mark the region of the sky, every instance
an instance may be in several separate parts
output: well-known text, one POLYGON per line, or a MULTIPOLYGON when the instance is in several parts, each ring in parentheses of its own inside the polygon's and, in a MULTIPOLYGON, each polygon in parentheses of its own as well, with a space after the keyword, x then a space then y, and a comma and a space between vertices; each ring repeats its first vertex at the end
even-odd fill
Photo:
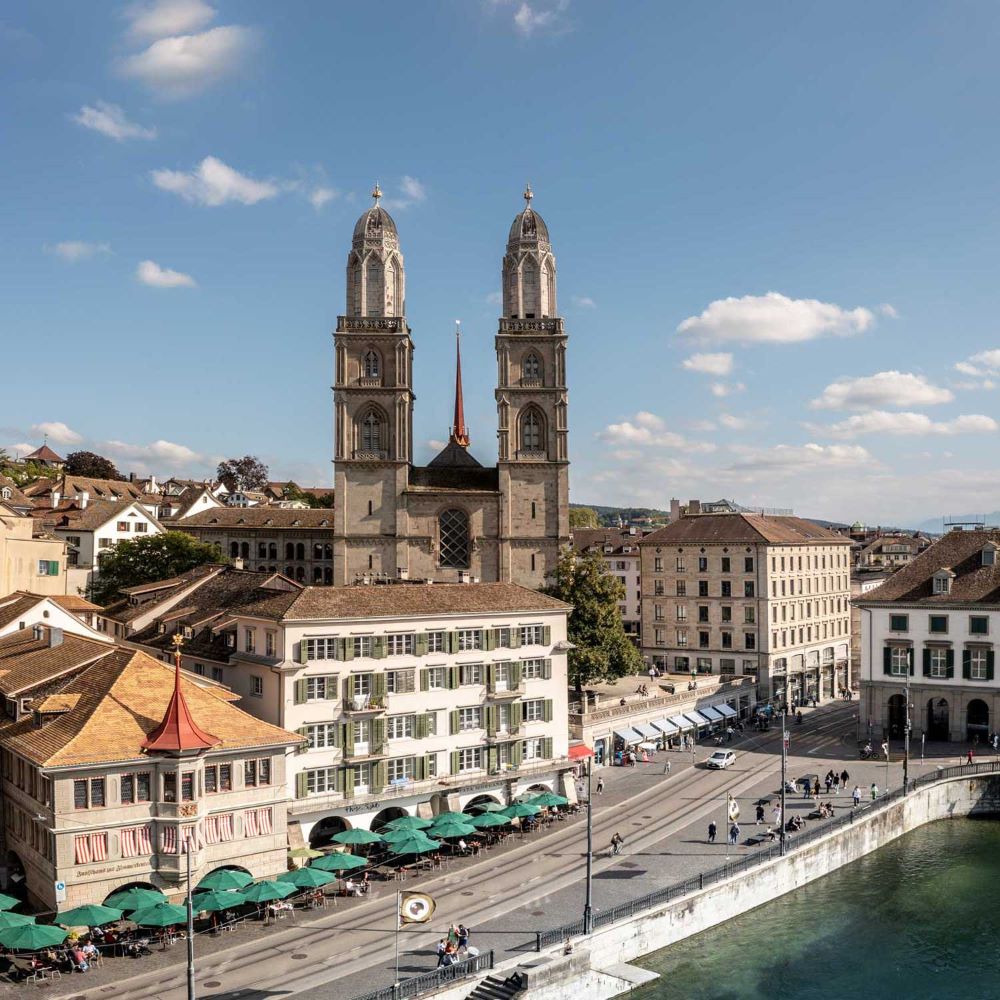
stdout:
POLYGON ((400 231, 415 352, 415 461, 426 462, 449 432, 455 319, 462 320, 466 409, 474 453, 485 465, 496 461, 495 353, 500 268, 508 230, 528 181, 552 238, 569 347, 571 498, 576 503, 667 506, 671 498, 728 499, 839 520, 903 524, 950 512, 990 512, 1000 507, 1000 332, 997 317, 1000 5, 946 0, 835 4, 566 0, 453 0, 365 3, 150 0, 122 4, 8 0, 0 11, 0 357, 0 446, 23 451, 47 438, 56 451, 99 450, 126 472, 208 475, 221 457, 256 453, 275 476, 317 486, 332 483, 332 331, 345 304, 344 273, 353 228, 377 179, 400 231))

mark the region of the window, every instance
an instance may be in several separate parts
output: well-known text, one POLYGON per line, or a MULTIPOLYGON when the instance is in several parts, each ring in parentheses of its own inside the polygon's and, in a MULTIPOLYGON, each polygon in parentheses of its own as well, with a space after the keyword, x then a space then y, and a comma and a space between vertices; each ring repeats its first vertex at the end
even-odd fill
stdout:
POLYGON ((545 660, 539 659, 521 660, 521 676, 525 679, 539 679, 544 677, 545 670, 544 665, 545 660))
POLYGON ((305 735, 308 741, 308 749, 320 749, 331 748, 336 745, 336 732, 338 723, 325 723, 313 724, 305 727, 305 735))
POLYGON ((362 452, 377 453, 381 451, 382 445, 382 423, 376 411, 369 410, 361 421, 360 432, 360 447, 362 452))
POLYGON ((415 757, 400 758, 390 759, 386 765, 386 775, 389 783, 410 781, 414 780, 415 770, 415 757))
POLYGON ((686 581, 682 580, 678 580, 676 583, 676 596, 686 596, 686 581))
POLYGON ((969 679, 974 680, 986 680, 990 679, 988 669, 988 654, 986 649, 974 649, 969 651, 969 679))
POLYGON ((409 714, 408 715, 390 716, 387 720, 387 739, 396 739, 413 738, 415 729, 415 715, 409 714))
POLYGON ((710 644, 710 633, 706 631, 699 631, 699 648, 709 648, 710 644))
POLYGON ((118 521, 116 524, 116 531, 123 533, 128 533, 130 530, 130 522, 126 521, 118 521))
POLYGON ((723 623, 730 623, 732 620, 732 607, 727 605, 721 607, 721 619, 723 623))
POLYGON ((521 628, 521 641, 522 645, 539 645, 543 643, 543 627, 540 625, 529 625, 521 628))
POLYGON ((373 350, 369 350, 364 354, 363 365, 364 378, 378 378, 380 374, 380 359, 378 353, 373 350))
POLYGON ((250 675, 250 695, 256 697, 262 697, 264 692, 263 679, 261 676, 255 675, 250 675))
POLYGON ((544 721, 544 699, 534 699, 532 700, 525 700, 522 704, 522 717, 525 722, 544 721))
POLYGON ((306 771, 306 794, 323 794, 335 791, 336 782, 335 778, 336 768, 324 768, 306 771))
POLYGON ((663 573, 663 562, 662 557, 656 556, 654 559, 654 567, 653 569, 654 573, 663 573))
POLYGON ((195 797, 194 772, 188 771, 182 772, 181 789, 181 798, 182 802, 190 802, 194 801, 195 797))
POLYGON ((654 619, 657 621, 662 621, 664 617, 663 606, 657 603, 654 607, 654 619))
POLYGON ((249 653, 255 653, 255 630, 247 627, 244 631, 244 650, 249 653))
POLYGON ((138 522, 133 525, 133 531, 136 533, 146 533, 148 525, 144 522, 138 522))
POLYGON ((707 572, 708 568, 708 558, 703 556, 698 558, 698 572, 707 572))
POLYGON ((698 583, 698 597, 709 597, 708 581, 704 580, 700 580, 698 583))
POLYGON ((266 786, 271 784, 271 758, 247 759, 244 764, 244 782, 246 786, 266 786))
POLYGON ((232 764, 220 764, 218 765, 207 765, 204 770, 205 794, 213 794, 221 792, 228 792, 232 790, 232 764))
MULTIPOLYGON (((359 658, 370 657, 372 653, 372 636, 356 636, 346 641, 352 642, 353 646, 353 653, 355 658, 359 658)), ((327 643, 333 643, 337 640, 331 639, 327 643)), ((334 655, 331 648, 330 658, 334 655)))
POLYGON ((897 632, 908 632, 908 615, 902 614, 894 614, 890 616, 890 621, 889 625, 890 631, 897 632))
POLYGON ((744 623, 749 624, 755 623, 755 609, 751 606, 744 608, 744 623))
POLYGON ((223 682, 224 672, 222 667, 214 666, 210 666, 210 675, 212 680, 221 683, 223 682))
POLYGON ((457 751, 458 772, 464 772, 482 770, 482 758, 483 752, 481 748, 467 748, 457 751))
POLYGON ((145 772, 121 774, 120 785, 120 801, 124 804, 133 804, 137 802, 150 802, 150 772, 145 772))
POLYGON ((415 669, 406 669, 400 670, 387 671, 386 676, 386 691, 390 694, 396 694, 411 693, 415 691, 415 669))
POLYGON ((521 421, 521 450, 526 451, 542 451, 542 422, 538 413, 533 409, 528 409, 521 421))
POLYGON ((754 561, 753 557, 745 557, 744 562, 744 570, 746 573, 750 573, 754 572, 754 561))
POLYGON ((676 605, 676 621, 687 621, 687 609, 686 605, 676 605))
POLYGON ((755 595, 755 584, 751 581, 744 581, 744 596, 748 598, 753 598, 755 595))
MULTIPOLYGON (((686 631, 678 630, 676 633, 676 645, 679 647, 686 647, 688 642, 688 636, 686 631)), ((663 644, 662 642, 658 642, 658 644, 663 644)), ((658 632, 662 635, 659 629, 658 632)))
POLYGON ((276 650, 276 634, 272 631, 267 631, 265 634, 265 654, 269 657, 274 657, 276 650))
POLYGON ((177 801, 177 788, 176 773, 172 772, 163 773, 163 801, 169 803, 173 803, 177 801))
POLYGON ((482 708, 477 706, 458 709, 458 728, 460 732, 475 730, 482 728, 482 708))
POLYGON ((930 650, 929 663, 929 676, 936 678, 947 678, 948 674, 948 650, 943 648, 933 648, 930 650))
POLYGON ((481 629, 462 629, 458 631, 458 652, 468 651, 481 650, 483 637, 481 629))
POLYGON ((944 615, 931 615, 929 618, 929 631, 932 633, 948 633, 948 616, 944 615))
POLYGON ((52 560, 38 560, 38 575, 45 576, 59 576, 59 565, 58 561, 52 560))
POLYGON ((536 379, 541 377, 541 362, 537 354, 531 352, 524 358, 523 369, 524 378, 532 378, 536 379))
POLYGON ((752 632, 746 632, 744 635, 744 648, 747 650, 752 650, 756 648, 756 634, 752 632))
POLYGON ((428 669, 428 688, 431 690, 440 690, 448 688, 448 668, 441 666, 436 667, 432 667, 428 669))
POLYGON ((483 684, 483 664, 479 663, 473 664, 464 664, 460 665, 460 684, 464 686, 470 685, 474 686, 483 684))
POLYGON ((441 631, 434 631, 427 633, 427 650, 431 653, 444 651, 445 632, 441 631))
POLYGON ((74 799, 74 808, 78 810, 86 810, 89 806, 88 781, 85 779, 79 779, 74 781, 73 785, 74 799))
POLYGON ((683 557, 677 556, 675 567, 677 572, 685 572, 685 563, 683 557))
POLYGON ((721 589, 720 596, 723 598, 730 598, 732 595, 732 586, 730 581, 721 581, 721 589))
POLYGON ((412 655, 414 647, 414 636, 411 632, 406 634, 391 634, 386 637, 388 655, 412 655))
POLYGON ((981 635, 986 635, 989 631, 989 619, 985 616, 971 616, 969 620, 969 630, 970 634, 981 635))
POLYGON ((906 647, 892 647, 890 655, 890 674, 897 676, 906 676, 909 664, 909 651, 906 647))
POLYGON ((934 575, 933 580, 933 594, 949 594, 951 589, 951 577, 943 572, 934 575))
POLYGON ((729 573, 731 570, 731 560, 729 556, 723 556, 721 559, 721 571, 724 573, 729 573))
POLYGON ((544 755, 544 741, 541 737, 522 741, 522 760, 532 760, 543 759, 544 755))
POLYGON ((698 619, 699 623, 707 623, 709 620, 709 607, 704 605, 699 605, 698 610, 698 619))
POLYGON ((438 518, 439 540, 439 563, 441 567, 458 568, 469 568, 469 521, 467 513, 460 509, 450 509, 443 512, 438 518))

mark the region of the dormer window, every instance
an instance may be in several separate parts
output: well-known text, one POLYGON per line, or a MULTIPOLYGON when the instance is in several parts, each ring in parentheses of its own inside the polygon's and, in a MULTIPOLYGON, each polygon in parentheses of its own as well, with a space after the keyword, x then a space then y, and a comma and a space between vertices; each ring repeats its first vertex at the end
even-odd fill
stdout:
POLYGON ((982 550, 982 566, 994 566, 996 562, 997 546, 991 542, 986 544, 982 550))
POLYGON ((950 594, 951 590, 952 581, 955 575, 949 568, 943 568, 934 574, 932 580, 932 587, 934 595, 945 595, 950 594))

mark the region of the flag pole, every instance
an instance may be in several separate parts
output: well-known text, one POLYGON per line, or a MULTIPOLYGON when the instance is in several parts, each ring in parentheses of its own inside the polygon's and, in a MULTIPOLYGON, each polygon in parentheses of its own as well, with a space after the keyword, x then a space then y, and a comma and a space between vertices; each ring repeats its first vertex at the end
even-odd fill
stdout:
POLYGON ((399 938, 401 918, 401 892, 397 890, 397 903, 395 917, 395 978, 393 990, 394 997, 398 993, 400 984, 399 973, 399 938))

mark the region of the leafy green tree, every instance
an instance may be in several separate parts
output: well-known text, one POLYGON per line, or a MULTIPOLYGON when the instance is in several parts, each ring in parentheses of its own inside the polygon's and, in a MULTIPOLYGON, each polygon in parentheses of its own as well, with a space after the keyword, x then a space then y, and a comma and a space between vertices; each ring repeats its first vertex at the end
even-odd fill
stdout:
POLYGON ((77 451, 67 455, 65 466, 65 472, 72 475, 96 479, 115 480, 121 481, 125 478, 109 459, 89 451, 77 451))
POLYGON ((596 512, 592 508, 586 507, 571 507, 569 510, 569 524, 570 528, 600 528, 600 523, 599 518, 596 512))
POLYGON ((608 572, 601 556, 597 552, 577 553, 567 546, 561 553, 552 584, 543 591, 573 606, 568 623, 568 640, 577 647, 568 653, 569 674, 577 692, 582 691, 583 685, 599 680, 611 680, 641 672, 642 657, 625 632, 619 606, 625 597, 623 585, 608 572))
POLYGON ((217 478, 231 491, 261 490, 269 483, 269 471, 267 466, 254 456, 246 455, 241 458, 229 459, 219 463, 217 470, 217 478))
POLYGON ((164 533, 120 542, 101 560, 99 573, 92 586, 92 598, 96 603, 107 604, 114 600, 124 588, 171 578, 206 563, 221 563, 225 561, 215 545, 199 541, 182 531, 169 531, 164 533))
POLYGON ((40 479, 51 476, 53 471, 33 462, 17 463, 12 462, 2 468, 2 472, 19 488, 24 488, 40 479))

